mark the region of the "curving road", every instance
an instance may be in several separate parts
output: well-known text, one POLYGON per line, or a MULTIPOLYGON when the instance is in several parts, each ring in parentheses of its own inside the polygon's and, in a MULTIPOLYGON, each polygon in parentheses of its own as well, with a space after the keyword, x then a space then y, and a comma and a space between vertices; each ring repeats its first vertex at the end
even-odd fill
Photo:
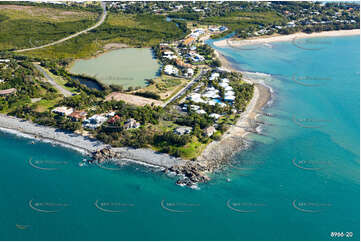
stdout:
POLYGON ((34 65, 43 75, 48 82, 52 85, 53 85, 55 89, 56 89, 66 97, 72 96, 74 94, 72 93, 61 86, 55 82, 55 80, 49 76, 45 70, 39 65, 38 64, 34 64, 34 65))
POLYGON ((58 44, 73 38, 78 36, 89 31, 94 29, 101 25, 105 20, 107 15, 106 8, 106 6, 104 2, 101 2, 102 8, 103 8, 103 12, 98 22, 94 25, 93 26, 81 31, 69 36, 54 42, 40 46, 36 47, 18 50, 15 50, 15 52, 22 52, 40 49, 58 44))

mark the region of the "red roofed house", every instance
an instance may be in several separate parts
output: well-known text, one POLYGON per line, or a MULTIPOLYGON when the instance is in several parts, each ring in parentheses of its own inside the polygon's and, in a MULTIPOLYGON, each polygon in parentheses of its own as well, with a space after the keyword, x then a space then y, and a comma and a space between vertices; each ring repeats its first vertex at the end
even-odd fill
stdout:
POLYGON ((112 123, 112 124, 119 120, 120 120, 120 116, 116 115, 114 116, 108 120, 108 123, 112 123))

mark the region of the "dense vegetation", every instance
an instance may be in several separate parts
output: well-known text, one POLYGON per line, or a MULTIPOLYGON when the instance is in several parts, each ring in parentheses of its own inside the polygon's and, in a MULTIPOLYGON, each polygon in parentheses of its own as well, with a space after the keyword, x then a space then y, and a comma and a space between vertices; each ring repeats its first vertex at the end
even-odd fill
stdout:
POLYGON ((38 46, 57 40, 89 27, 94 24, 98 15, 97 13, 77 10, 73 10, 73 12, 69 12, 64 16, 64 9, 39 8, 32 6, 4 5, 0 5, 0 50, 20 49, 38 46))
POLYGON ((326 2, 328 3, 306 1, 302 2, 279 1, 269 2, 260 2, 230 1, 222 2, 200 1, 190 2, 179 1, 175 2, 139 2, 123 5, 112 4, 110 9, 115 12, 135 13, 139 12, 151 14, 155 12, 159 14, 166 14, 170 17, 176 19, 183 19, 195 25, 224 25, 228 27, 228 31, 212 36, 215 38, 222 37, 233 32, 237 37, 244 38, 261 35, 270 35, 274 33, 287 34, 302 31, 308 33, 318 31, 346 29, 357 29, 360 25, 359 4, 351 2, 342 2, 338 3, 326 2), (287 25, 291 22, 294 24, 287 25))
POLYGON ((62 58, 79 58, 86 57, 102 50, 104 45, 108 43, 119 42, 135 47, 151 47, 163 42, 171 41, 183 38, 187 32, 186 33, 183 25, 183 29, 177 27, 176 23, 165 21, 165 16, 151 15, 114 14, 110 14, 104 24, 84 35, 79 36, 63 43, 47 48, 26 53, 28 55, 55 59, 62 58))

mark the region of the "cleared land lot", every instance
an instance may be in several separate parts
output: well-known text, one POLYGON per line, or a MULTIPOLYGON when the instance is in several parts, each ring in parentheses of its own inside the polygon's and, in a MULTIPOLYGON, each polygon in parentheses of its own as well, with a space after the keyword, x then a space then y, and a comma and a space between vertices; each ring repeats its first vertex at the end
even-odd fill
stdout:
POLYGON ((159 106, 163 104, 161 103, 163 102, 152 99, 142 97, 118 92, 113 92, 106 97, 106 100, 110 100, 115 99, 113 100, 119 101, 121 100, 129 104, 131 104, 139 106, 151 105, 153 102, 153 104, 159 106))

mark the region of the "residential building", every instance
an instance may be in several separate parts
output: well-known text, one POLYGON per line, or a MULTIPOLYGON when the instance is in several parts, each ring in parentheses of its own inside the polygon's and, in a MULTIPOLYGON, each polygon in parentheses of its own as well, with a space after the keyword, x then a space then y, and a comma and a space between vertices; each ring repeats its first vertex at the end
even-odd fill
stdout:
POLYGON ((213 113, 209 115, 210 117, 215 119, 216 120, 217 120, 222 116, 216 113, 213 113))
POLYGON ((204 129, 203 132, 204 130, 204 135, 209 137, 213 135, 216 131, 215 127, 214 126, 210 126, 210 127, 204 129))
POLYGON ((52 110, 52 112, 60 115, 67 116, 68 116, 74 112, 74 109, 70 107, 62 106, 58 107, 57 107, 52 110))
POLYGON ((192 68, 188 68, 185 74, 186 77, 192 77, 194 74, 194 70, 192 68))
POLYGON ((74 120, 81 120, 81 121, 85 119, 87 115, 87 112, 86 112, 82 110, 77 110, 79 111, 75 111, 68 115, 68 116, 74 120))
POLYGON ((196 113, 199 114, 206 114, 207 112, 205 110, 201 109, 199 110, 197 110, 196 113))
POLYGON ((228 95, 226 95, 224 99, 226 101, 233 102, 235 100, 235 96, 231 95, 226 96, 228 95))
POLYGON ((108 120, 108 124, 109 123, 113 124, 121 119, 120 116, 116 115, 112 117, 108 120))
POLYGON ((193 62, 197 62, 196 63, 205 61, 205 58, 201 55, 199 55, 199 54, 192 51, 191 53, 190 51, 190 57, 193 62))
POLYGON ((181 127, 176 128, 174 131, 175 134, 180 135, 189 134, 192 130, 192 128, 190 127, 185 126, 181 126, 181 127))
POLYGON ((96 128, 101 126, 106 120, 107 122, 107 118, 102 115, 95 114, 89 118, 84 120, 83 122, 83 126, 90 129, 96 129, 96 128))
POLYGON ((164 52, 163 53, 163 58, 166 58, 172 60, 172 59, 176 59, 178 57, 171 51, 166 51, 164 52))
POLYGON ((168 75, 178 75, 178 71, 179 72, 177 68, 172 65, 166 65, 164 68, 164 73, 168 75))
POLYGON ((135 120, 136 119, 131 118, 129 119, 125 122, 124 127, 126 129, 133 129, 138 128, 140 127, 140 123, 135 120))
POLYGON ((193 43, 195 40, 195 38, 193 37, 188 37, 187 39, 183 40, 183 44, 187 46, 193 44, 193 43))
POLYGON ((218 78, 219 78, 220 74, 217 72, 213 72, 210 77, 209 80, 212 80, 210 81, 215 80, 218 78))

